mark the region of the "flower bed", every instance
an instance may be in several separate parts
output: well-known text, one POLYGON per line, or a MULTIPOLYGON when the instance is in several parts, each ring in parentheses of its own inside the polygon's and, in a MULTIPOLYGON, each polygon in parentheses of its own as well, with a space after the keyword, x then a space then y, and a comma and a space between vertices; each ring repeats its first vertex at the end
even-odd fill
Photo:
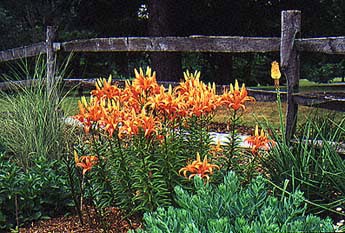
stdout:
MULTIPOLYGON (((165 88, 157 84, 154 72, 148 67, 145 73, 142 69, 135 71, 135 80, 127 82, 124 88, 119 87, 110 79, 99 79, 90 97, 83 97, 79 103, 79 112, 74 118, 82 124, 84 133, 71 138, 71 142, 66 141, 67 147, 62 158, 50 160, 39 158, 33 162, 35 170, 22 170, 9 162, 1 164, 0 178, 15 186, 3 189, 2 203, 8 203, 6 212, 0 212, 6 219, 10 215, 16 219, 10 223, 19 225, 26 221, 25 217, 33 211, 40 218, 42 213, 47 214, 46 205, 34 205, 33 209, 25 208, 27 196, 34 203, 45 203, 44 188, 52 186, 56 190, 56 195, 65 194, 65 206, 57 206, 58 211, 74 211, 82 227, 95 221, 95 226, 105 231, 112 231, 114 226, 109 217, 115 210, 120 210, 124 219, 145 214, 145 225, 148 229, 157 227, 152 223, 160 225, 169 223, 169 218, 174 215, 179 216, 191 208, 186 205, 196 199, 200 201, 198 210, 202 210, 203 206, 214 205, 211 193, 224 189, 233 189, 234 196, 241 185, 245 191, 247 184, 251 185, 247 191, 240 192, 242 196, 235 204, 241 206, 252 198, 252 203, 267 203, 262 207, 265 214, 271 208, 275 208, 276 220, 259 218, 255 215, 247 215, 255 219, 257 226, 250 225, 249 220, 240 218, 232 223, 226 216, 214 217, 210 212, 211 225, 204 226, 205 222, 193 226, 189 225, 201 216, 193 216, 189 222, 181 222, 181 229, 230 229, 242 226, 247 229, 258 229, 262 226, 269 227, 272 220, 276 224, 274 229, 280 229, 279 220, 294 218, 295 229, 300 229, 299 218, 315 227, 323 223, 326 230, 332 227, 329 221, 307 216, 306 203, 313 207, 330 210, 329 206, 333 205, 339 207, 343 189, 339 174, 344 174, 344 165, 329 146, 326 137, 322 139, 324 143, 322 148, 314 148, 308 144, 291 144, 284 139, 281 111, 280 116, 281 123, 280 134, 271 129, 271 136, 257 126, 250 137, 240 138, 237 129, 242 116, 246 113, 246 102, 255 100, 248 95, 244 84, 240 87, 237 81, 221 94, 216 94, 215 84, 205 84, 200 81, 200 72, 184 73, 184 79, 178 86, 165 88), (35 172, 42 178, 34 179, 33 184, 44 177, 45 171, 49 171, 51 181, 43 184, 38 196, 28 192, 20 191, 16 177, 7 174, 21 173, 28 181, 35 172), (217 140, 208 132, 211 119, 218 108, 226 108, 228 112, 227 137, 217 140), (296 211, 292 213, 286 211, 286 202, 296 206, 296 211), (321 196, 326 205, 320 205, 313 201, 321 196), (253 196, 247 196, 259 186, 263 188, 253 196), (157 220, 160 215, 167 219, 161 223, 157 220), (238 181, 232 183, 227 181, 230 176, 238 181), (245 141, 249 149, 242 146, 240 141, 245 141), (259 181, 254 181, 258 175, 265 175, 266 179, 260 176, 259 181), (311 179, 320 186, 308 183, 311 179), (308 199, 305 199, 299 190, 303 191, 308 199), (185 201, 181 203, 181 192, 185 201), (146 216, 155 216, 156 220, 146 216), (279 216, 283 212, 287 216, 279 216)), ((310 123, 303 133, 304 136, 319 137, 323 129, 310 123)), ((275 67, 274 74, 277 91, 278 107, 281 107, 278 82, 280 75, 275 67)), ((217 198, 230 201, 227 192, 220 192, 217 198)), ((337 133, 342 132, 343 122, 335 127, 337 133)))

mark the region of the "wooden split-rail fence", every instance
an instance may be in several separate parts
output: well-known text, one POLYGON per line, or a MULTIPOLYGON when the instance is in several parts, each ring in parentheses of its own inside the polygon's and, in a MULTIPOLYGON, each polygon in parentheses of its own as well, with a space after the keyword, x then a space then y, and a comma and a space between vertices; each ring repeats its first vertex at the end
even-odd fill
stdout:
MULTIPOLYGON (((339 96, 315 95, 306 96, 299 93, 300 65, 299 52, 314 52, 330 54, 345 54, 345 37, 301 38, 301 12, 296 10, 290 10, 281 12, 281 37, 251 37, 229 36, 200 36, 178 37, 124 37, 98 38, 68 41, 66 42, 55 42, 55 29, 48 25, 46 33, 46 41, 39 43, 0 52, 0 61, 7 61, 27 57, 35 56, 41 54, 46 54, 47 64, 47 79, 48 87, 54 83, 54 63, 56 55, 59 51, 70 52, 175 52, 201 52, 232 53, 246 53, 257 52, 261 53, 276 52, 280 52, 280 63, 282 74, 287 78, 287 89, 285 96, 287 102, 286 123, 286 139, 291 139, 296 127, 298 104, 305 105, 323 107, 340 111, 345 111, 345 98, 344 94, 339 96)), ((259 99, 265 99, 276 94, 271 92, 250 90, 250 94, 259 99)), ((0 89, 9 85, 5 83, 0 83, 0 89)))

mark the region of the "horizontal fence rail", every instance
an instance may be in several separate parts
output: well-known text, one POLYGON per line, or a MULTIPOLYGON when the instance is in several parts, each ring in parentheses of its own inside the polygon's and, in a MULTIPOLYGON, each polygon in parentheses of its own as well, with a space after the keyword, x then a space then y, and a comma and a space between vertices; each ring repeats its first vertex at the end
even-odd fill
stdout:
POLYGON ((296 46, 298 51, 311 52, 317 52, 329 54, 345 54, 345 37, 325 37, 323 38, 317 38, 297 39, 296 42, 296 46))
MULTIPOLYGON (((294 101, 299 105, 322 108, 344 112, 345 112, 345 92, 332 92, 330 93, 318 92, 315 93, 294 93, 293 96, 294 101)), ((86 92, 88 92, 95 88, 95 83, 96 79, 64 79, 63 87, 68 90, 74 89, 78 92, 77 96, 82 96, 86 92)), ((277 96, 276 91, 256 89, 257 88, 247 88, 248 94, 256 99, 256 101, 263 102, 271 102, 276 101, 277 96)), ((15 90, 23 88, 28 87, 35 84, 37 80, 23 80, 21 81, 0 82, 0 91, 8 91, 15 90)), ((167 88, 169 85, 176 86, 180 83, 175 82, 159 81, 157 82, 167 88)), ((217 91, 220 94, 224 89, 228 89, 230 87, 227 85, 216 85, 217 91)), ((125 87, 125 80, 115 80, 115 84, 116 82, 119 87, 125 87)), ((281 91, 281 100, 286 102, 287 92, 285 91, 281 91)))
POLYGON ((45 42, 42 42, 38 43, 22 47, 10 49, 4 51, 0 51, 0 61, 7 61, 14 60, 22 58, 30 57, 39 55, 45 53, 46 53, 46 44, 45 42))
MULTIPOLYGON (((269 38, 261 37, 238 37, 216 36, 191 36, 189 37, 125 37, 97 38, 82 40, 76 40, 64 42, 54 42, 54 51, 79 52, 217 52, 230 53, 267 52, 280 52, 280 37, 269 38)), ((345 54, 345 37, 327 37, 323 38, 317 38, 295 39, 296 49, 301 52, 317 52, 329 54, 345 54)), ((42 42, 31 45, 0 51, 0 62, 35 56, 46 53, 46 42, 42 42)))
POLYGON ((123 51, 130 52, 142 51, 147 52, 212 52, 235 53, 258 52, 275 52, 279 51, 280 38, 245 37, 210 36, 191 36, 189 37, 129 37, 107 38, 98 38, 87 40, 77 40, 61 43, 61 50, 65 51, 84 52, 119 52, 123 51))

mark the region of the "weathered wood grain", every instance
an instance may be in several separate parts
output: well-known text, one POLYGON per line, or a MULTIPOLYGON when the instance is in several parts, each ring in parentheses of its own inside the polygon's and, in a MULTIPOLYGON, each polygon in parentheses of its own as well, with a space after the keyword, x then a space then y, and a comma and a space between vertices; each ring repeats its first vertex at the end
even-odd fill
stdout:
MULTIPOLYGON (((150 52, 216 52, 235 53, 258 52, 276 52, 280 50, 280 38, 256 37, 239 37, 217 36, 193 36, 189 37, 127 37, 105 38, 96 38, 84 40, 77 40, 59 43, 53 43, 54 52, 58 50, 80 52, 122 52, 120 51, 135 52, 143 51, 150 52)), ((345 54, 345 37, 324 37, 322 38, 314 38, 296 39, 295 43, 297 51, 317 52, 332 54, 345 54)), ((5 61, 12 60, 39 55, 46 52, 46 42, 41 42, 35 44, 3 51, 0 52, 0 61, 5 61)), ((285 57, 289 57, 288 53, 285 57)))
POLYGON ((293 94, 293 98, 295 103, 306 106, 321 108, 345 112, 345 92, 319 93, 315 92, 317 93, 297 93, 293 94))
POLYGON ((215 52, 234 53, 257 52, 274 52, 279 51, 280 42, 280 38, 248 37, 209 36, 193 36, 189 37, 128 37, 106 38, 97 38, 85 40, 77 40, 61 43, 61 48, 63 51, 86 52, 111 52, 127 51, 164 52, 215 52))
POLYGON ((298 110, 298 104, 294 101, 293 97, 293 93, 298 92, 299 87, 300 71, 300 67, 299 54, 296 48, 295 40, 300 33, 301 27, 301 11, 282 11, 281 18, 282 18, 281 35, 280 58, 281 63, 282 73, 286 77, 288 86, 287 95, 287 102, 286 123, 285 136, 286 142, 289 142, 293 135, 296 129, 297 116, 298 110))
POLYGON ((34 80, 30 79, 28 80, 14 81, 0 82, 0 91, 5 91, 3 92, 10 91, 19 91, 23 88, 31 86, 36 84, 37 80, 34 80))
POLYGON ((46 46, 45 42, 41 42, 39 43, 33 44, 26 46, 10 49, 2 51, 0 51, 0 61, 6 61, 19 59, 27 57, 36 56, 40 54, 42 54, 46 52, 45 50, 46 46))
POLYGON ((345 54, 345 37, 324 37, 320 38, 311 38, 297 39, 296 42, 296 47, 298 51, 315 52, 331 54, 345 54))

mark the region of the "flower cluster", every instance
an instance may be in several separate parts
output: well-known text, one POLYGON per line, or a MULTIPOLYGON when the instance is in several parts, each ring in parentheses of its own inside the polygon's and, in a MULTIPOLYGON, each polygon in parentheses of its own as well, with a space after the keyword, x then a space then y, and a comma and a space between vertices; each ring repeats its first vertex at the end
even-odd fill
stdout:
POLYGON ((102 79, 97 80, 95 90, 91 91, 91 97, 89 103, 84 96, 79 103, 79 115, 73 116, 83 124, 85 132, 89 132, 91 128, 99 128, 105 130, 111 138, 115 132, 120 139, 143 133, 148 138, 158 137, 159 139, 163 123, 167 126, 176 120, 185 120, 192 117, 202 117, 207 116, 212 113, 220 106, 225 106, 234 110, 245 109, 244 105, 246 101, 252 101, 255 99, 249 96, 243 83, 241 90, 236 80, 234 88, 231 83, 230 90, 221 95, 216 95, 216 88, 215 84, 211 84, 207 85, 200 80, 200 72, 190 73, 188 71, 184 73, 184 81, 182 81, 173 89, 171 85, 167 88, 157 83, 156 78, 156 74, 148 67, 144 75, 143 69, 135 70, 135 79, 131 82, 126 82, 125 88, 119 88, 116 84, 112 84, 111 75, 108 80, 102 79))
POLYGON ((249 96, 245 87, 245 84, 243 83, 241 88, 240 90, 238 82, 239 81, 235 80, 235 86, 234 88, 232 84, 230 84, 230 89, 229 91, 224 93, 221 99, 222 99, 222 103, 226 105, 226 106, 235 110, 239 110, 241 107, 244 111, 245 107, 245 102, 248 101, 255 101, 255 99, 254 98, 249 96))
MULTIPOLYGON (((174 89, 170 84, 167 88, 157 83, 156 78, 156 74, 148 67, 145 73, 140 67, 139 71, 135 69, 135 77, 133 81, 127 81, 124 88, 120 88, 117 84, 112 83, 112 79, 97 79, 95 90, 91 90, 91 96, 89 100, 84 97, 78 102, 79 113, 73 117, 78 120, 83 124, 86 134, 92 130, 96 130, 110 138, 115 138, 126 141, 126 145, 134 137, 138 135, 149 140, 155 140, 160 143, 164 143, 164 137, 167 137, 166 133, 172 132, 181 125, 186 126, 191 120, 208 119, 220 107, 224 107, 236 111, 245 110, 245 103, 248 101, 254 101, 255 99, 249 96, 244 84, 240 87, 237 80, 229 86, 229 90, 225 90, 223 94, 217 94, 215 84, 205 84, 200 79, 200 72, 191 73, 187 70, 184 74, 184 79, 174 89)), ((195 161, 180 170, 186 177, 188 172, 190 178, 196 175, 209 179, 209 175, 213 174, 213 169, 220 167, 209 163, 206 156, 201 162, 199 153, 195 161)), ((83 169, 83 174, 92 168, 97 161, 97 157, 89 157, 83 156, 75 163, 83 169)), ((209 153, 215 157, 222 149, 219 144, 211 148, 209 153)))

